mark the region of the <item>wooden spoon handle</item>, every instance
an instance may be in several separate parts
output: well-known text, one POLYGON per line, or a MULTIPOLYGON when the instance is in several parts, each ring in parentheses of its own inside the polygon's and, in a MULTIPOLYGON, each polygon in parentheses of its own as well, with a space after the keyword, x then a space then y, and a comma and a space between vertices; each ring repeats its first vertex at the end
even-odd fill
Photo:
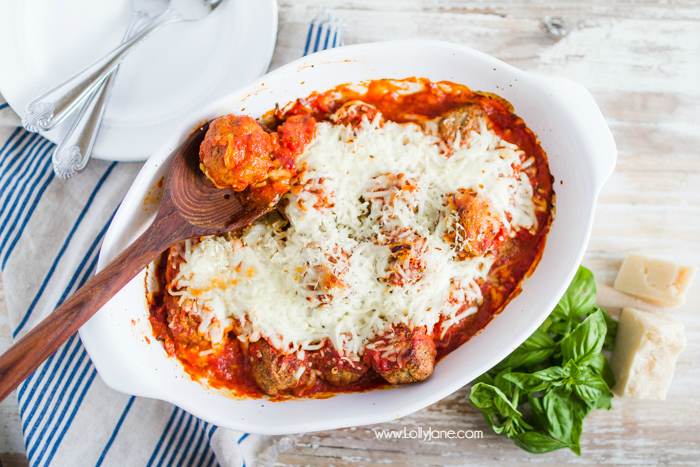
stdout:
POLYGON ((46 318, 17 342, 0 357, 0 401, 4 400, 10 393, 69 338, 112 297, 164 250, 172 244, 183 238, 186 223, 180 220, 177 213, 165 212, 161 209, 159 215, 148 229, 133 243, 46 318))

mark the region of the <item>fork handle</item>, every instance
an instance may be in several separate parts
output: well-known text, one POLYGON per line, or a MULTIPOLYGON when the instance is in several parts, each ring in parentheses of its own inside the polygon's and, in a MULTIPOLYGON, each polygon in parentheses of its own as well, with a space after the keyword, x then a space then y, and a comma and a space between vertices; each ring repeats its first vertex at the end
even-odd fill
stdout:
MULTIPOLYGON (((60 179, 69 179, 84 171, 88 164, 111 93, 119 68, 117 67, 107 79, 93 94, 89 96, 87 102, 81 109, 64 138, 54 151, 52 157, 53 170, 60 179)), ((151 24, 152 20, 141 14, 134 14, 128 26, 122 41, 125 42, 139 31, 151 24)))
POLYGON ((116 69, 121 61, 138 45, 158 30, 168 24, 182 20, 175 11, 169 9, 153 20, 151 25, 117 47, 102 58, 59 85, 48 91, 30 103, 22 117, 22 124, 27 131, 36 132, 53 129, 88 100, 116 69))
POLYGON ((110 96, 113 83, 116 77, 116 71, 89 97, 87 102, 81 109, 64 138, 54 151, 52 155, 52 163, 55 174, 62 179, 69 179, 84 171, 88 164, 103 116, 110 96))

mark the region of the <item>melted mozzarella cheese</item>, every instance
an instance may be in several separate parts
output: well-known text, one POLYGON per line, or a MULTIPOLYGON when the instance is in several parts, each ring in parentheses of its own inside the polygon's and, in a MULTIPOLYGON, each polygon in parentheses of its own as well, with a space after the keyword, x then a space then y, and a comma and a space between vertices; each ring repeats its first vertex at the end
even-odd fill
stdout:
POLYGON ((415 124, 379 123, 378 116, 372 123, 365 120, 359 129, 319 122, 315 138, 296 161, 300 174, 279 213, 270 214, 247 228, 241 236, 207 237, 186 246, 184 262, 171 288, 201 321, 200 331, 206 331, 214 343, 222 341, 224 331, 235 326, 241 340, 254 341, 264 336, 274 347, 290 352, 318 349, 328 338, 343 357, 357 360, 369 340, 399 324, 415 327, 425 326, 430 333, 441 320, 443 330, 476 311, 482 299, 479 283, 485 281, 495 259, 491 254, 457 261, 454 248, 444 238, 450 213, 446 211, 445 196, 460 189, 471 189, 488 199, 511 236, 518 229, 537 229, 531 183, 520 169, 522 152, 482 126, 480 133, 472 132, 464 145, 458 141, 446 152, 444 142, 415 124), (426 240, 419 249, 420 270, 398 270, 404 280, 399 287, 386 279, 393 260, 390 243, 418 238, 426 240), (403 191, 387 182, 392 176, 401 174, 401 181, 410 180, 411 190, 403 191))

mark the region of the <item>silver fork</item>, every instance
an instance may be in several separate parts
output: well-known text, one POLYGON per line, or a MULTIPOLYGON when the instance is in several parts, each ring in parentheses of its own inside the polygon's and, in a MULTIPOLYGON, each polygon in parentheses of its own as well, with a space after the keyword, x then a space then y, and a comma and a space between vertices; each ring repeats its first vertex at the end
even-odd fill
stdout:
MULTIPOLYGON (((55 149, 52 156, 52 163, 55 174, 62 179, 69 179, 85 170, 88 164, 111 93, 115 81, 118 73, 118 66, 101 86, 96 89, 81 109, 61 143, 55 149)), ((122 42, 123 44, 136 33, 151 24, 154 19, 167 9, 168 0, 131 0, 132 16, 122 42)))
POLYGON ((28 105, 25 113, 22 117, 22 124, 28 131, 37 132, 54 128, 82 105, 109 76, 130 51, 159 29, 169 24, 182 21, 196 21, 204 18, 218 7, 225 0, 171 0, 168 9, 152 21, 150 26, 136 34, 104 57, 78 73, 68 80, 45 93, 28 105))

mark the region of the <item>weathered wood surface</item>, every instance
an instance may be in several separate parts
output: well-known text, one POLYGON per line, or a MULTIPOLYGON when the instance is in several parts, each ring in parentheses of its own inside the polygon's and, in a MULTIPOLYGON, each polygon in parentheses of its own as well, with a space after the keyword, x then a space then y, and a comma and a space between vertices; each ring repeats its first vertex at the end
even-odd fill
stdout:
MULTIPOLYGON (((603 0, 597 1, 468 1, 368 0, 360 1, 280 0, 280 30, 273 68, 296 58, 297 50, 285 46, 300 40, 288 25, 295 22, 304 23, 319 6, 325 6, 344 20, 343 40, 346 44, 407 38, 443 39, 477 48, 523 70, 572 79, 586 86, 594 95, 613 132, 619 152, 617 169, 603 190, 584 264, 595 272, 599 288, 599 304, 617 316, 622 306, 633 305, 650 311, 653 307, 614 291, 611 286, 622 259, 630 249, 685 263, 700 265, 700 3, 696 1, 603 0)), ((585 422, 581 458, 565 451, 539 456, 530 455, 492 433, 468 401, 466 388, 422 411, 392 423, 301 435, 278 458, 278 465, 354 466, 359 465, 494 465, 528 463, 641 464, 700 462, 700 402, 696 396, 700 378, 700 278, 696 278, 686 305, 668 313, 685 323, 688 346, 680 358, 668 399, 662 402, 614 400, 614 410, 594 412, 585 422), (439 430, 483 430, 483 440, 377 440, 374 431, 420 428, 439 430)), ((1 432, 10 434, 0 442, 0 451, 22 452, 10 406, 0 405, 1 432)))

